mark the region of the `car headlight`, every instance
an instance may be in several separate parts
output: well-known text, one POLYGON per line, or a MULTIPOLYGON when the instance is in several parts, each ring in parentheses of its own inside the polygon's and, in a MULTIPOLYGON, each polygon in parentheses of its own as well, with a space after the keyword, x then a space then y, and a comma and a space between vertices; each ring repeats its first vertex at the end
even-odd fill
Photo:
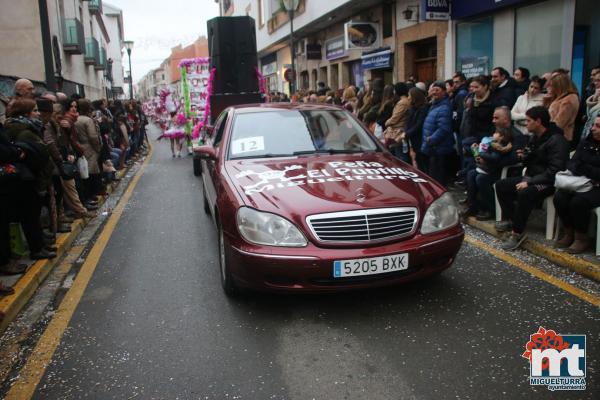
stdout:
POLYGON ((307 241, 305 237, 296 226, 284 218, 274 214, 259 211, 245 207, 241 207, 237 213, 237 223, 239 231, 245 240, 253 244, 287 247, 303 247, 307 245, 307 241))
POLYGON ((446 192, 432 203, 425 214, 421 228, 421 234, 427 234, 432 233, 449 228, 459 223, 459 216, 456 204, 450 193, 446 192))

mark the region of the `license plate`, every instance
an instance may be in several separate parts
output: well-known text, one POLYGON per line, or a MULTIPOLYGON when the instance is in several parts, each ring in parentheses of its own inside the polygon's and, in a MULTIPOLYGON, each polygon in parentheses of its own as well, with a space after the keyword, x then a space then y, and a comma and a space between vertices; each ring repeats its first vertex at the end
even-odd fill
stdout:
POLYGON ((346 277, 370 275, 401 271, 408 269, 408 253, 404 253, 402 254, 398 254, 372 258, 368 258, 345 260, 338 260, 334 261, 333 272, 334 278, 342 278, 346 277))

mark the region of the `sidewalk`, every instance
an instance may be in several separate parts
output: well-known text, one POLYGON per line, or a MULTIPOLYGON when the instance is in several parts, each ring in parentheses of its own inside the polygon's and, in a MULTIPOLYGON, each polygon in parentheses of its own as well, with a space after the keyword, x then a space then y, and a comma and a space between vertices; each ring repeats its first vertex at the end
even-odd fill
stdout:
MULTIPOLYGON (((553 247, 553 241, 545 239, 545 224, 546 216, 543 210, 536 209, 532 213, 529 219, 526 232, 527 238, 521 247, 535 255, 542 257, 558 265, 578 273, 596 281, 600 282, 600 257, 595 255, 595 239, 588 250, 584 253, 579 255, 572 255, 562 250, 553 247)), ((496 231, 494 220, 484 221, 479 221, 473 217, 468 217, 464 223, 501 239, 506 234, 496 231)), ((465 193, 456 190, 452 190, 452 194, 458 199, 463 198, 465 193)))
MULTIPOLYGON (((0 323, 0 335, 2 335, 11 322, 16 318, 21 310, 33 296, 38 288, 54 268, 60 265, 64 255, 68 253, 78 236, 92 219, 76 219, 71 225, 71 232, 56 235, 57 257, 53 259, 46 259, 35 261, 26 258, 19 260, 30 266, 24 274, 8 276, 0 274, 0 278, 5 285, 12 286, 15 292, 14 294, 0 298, 0 312, 4 314, 4 318, 0 323)), ((98 212, 102 211, 102 205, 105 204, 109 197, 124 180, 125 177, 135 164, 151 154, 151 147, 147 154, 142 153, 132 158, 134 162, 117 172, 117 176, 123 181, 114 182, 107 186, 107 190, 108 196, 98 196, 99 205, 98 212)))

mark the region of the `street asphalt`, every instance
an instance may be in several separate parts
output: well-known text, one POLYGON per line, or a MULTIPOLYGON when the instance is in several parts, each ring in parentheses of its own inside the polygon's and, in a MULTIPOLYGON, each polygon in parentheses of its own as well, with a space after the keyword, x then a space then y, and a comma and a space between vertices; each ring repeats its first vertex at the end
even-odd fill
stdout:
POLYGON ((140 179, 34 397, 38 399, 331 399, 513 399, 600 398, 600 313, 597 307, 465 243, 454 266, 439 277, 390 289, 315 296, 291 296, 252 294, 233 300, 226 297, 220 287, 216 230, 203 210, 201 180, 193 176, 190 158, 172 159, 167 142, 154 142, 154 156, 140 179), (529 362, 521 357, 528 339, 541 326, 565 334, 587 334, 587 390, 579 392, 550 392, 546 387, 529 385, 529 362))

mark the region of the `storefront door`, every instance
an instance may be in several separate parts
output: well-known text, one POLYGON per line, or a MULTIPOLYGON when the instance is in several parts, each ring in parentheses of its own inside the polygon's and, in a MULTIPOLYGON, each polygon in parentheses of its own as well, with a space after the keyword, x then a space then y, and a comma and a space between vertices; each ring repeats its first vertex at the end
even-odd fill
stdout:
POLYGON ((437 62, 437 58, 430 58, 428 59, 421 59, 415 60, 415 65, 416 77, 417 81, 422 82, 432 82, 436 80, 437 62))
POLYGON ((423 82, 431 82, 437 80, 437 38, 434 37, 418 41, 407 43, 405 47, 405 54, 407 58, 407 62, 411 64, 407 69, 414 72, 410 74, 415 76, 418 81, 423 82))

